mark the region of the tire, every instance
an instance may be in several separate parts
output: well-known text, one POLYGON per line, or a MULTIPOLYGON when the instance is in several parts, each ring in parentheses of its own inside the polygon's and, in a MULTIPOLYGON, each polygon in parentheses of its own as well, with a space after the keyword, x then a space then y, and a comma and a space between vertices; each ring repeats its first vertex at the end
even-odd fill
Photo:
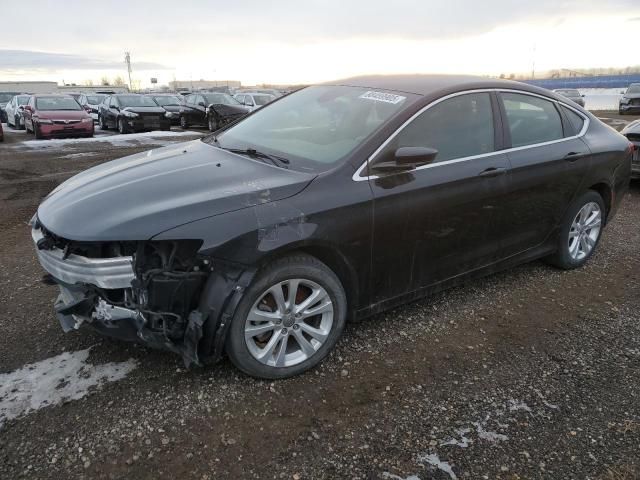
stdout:
POLYGON ((101 130, 108 130, 108 127, 106 122, 103 116, 99 115, 98 120, 99 126, 101 130))
POLYGON ((218 125, 216 120, 210 115, 208 117, 208 127, 209 131, 213 132, 217 130, 218 130, 218 125))
POLYGON ((43 136, 37 124, 34 124, 33 127, 34 132, 36 140, 37 139, 42 139, 43 137, 43 136))
POLYGON ((189 128, 189 124, 185 116, 183 115, 181 116, 180 117, 180 127, 183 129, 187 129, 189 128))
POLYGON ((14 116, 14 120, 13 129, 17 130, 21 130, 20 121, 19 117, 18 116, 14 116))
POLYGON ((606 220, 606 207, 600 194, 591 189, 574 201, 569 208, 563 222, 559 236, 556 253, 546 259, 551 264, 561 269, 568 270, 582 267, 594 253, 599 243, 606 220), (589 206, 594 209, 587 215, 589 206), (596 219, 596 213, 600 214, 596 219))
POLYGON ((260 271, 240 302, 229 328, 225 345, 227 354, 236 367, 250 376, 265 379, 280 379, 294 376, 314 367, 324 359, 335 346, 344 328, 347 312, 347 302, 344 290, 337 276, 324 264, 312 256, 301 254, 285 257, 275 261, 260 271), (322 309, 323 313, 301 318, 291 313, 279 317, 275 299, 268 291, 279 289, 283 294, 282 308, 291 304, 286 299, 288 288, 299 280, 294 299, 295 307, 302 307, 302 311, 322 309), (244 339, 246 327, 262 327, 265 333, 244 339), (309 305, 303 305, 315 292, 319 296, 309 305), (266 351, 272 352, 261 361, 257 356, 266 351), (248 317, 253 311, 258 311, 258 317, 254 314, 250 317, 261 319, 254 322, 248 317), (263 312, 271 316, 272 320, 264 320, 263 312), (283 350, 286 355, 279 355, 283 350))
POLYGON ((125 124, 124 120, 121 116, 117 121, 117 128, 119 133, 121 134, 125 134, 129 133, 129 131, 125 124))

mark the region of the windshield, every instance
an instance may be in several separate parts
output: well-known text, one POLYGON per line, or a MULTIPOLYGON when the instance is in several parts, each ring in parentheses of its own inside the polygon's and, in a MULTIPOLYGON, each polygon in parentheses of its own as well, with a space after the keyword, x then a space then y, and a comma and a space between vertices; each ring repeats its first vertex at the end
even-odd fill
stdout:
POLYGON ((178 106, 182 103, 178 97, 174 96, 156 96, 152 98, 155 100, 158 105, 163 106, 178 106))
POLYGON ((30 96, 26 95, 21 95, 23 96, 17 96, 17 103, 19 106, 24 105, 25 105, 28 103, 30 96))
POLYGON ((557 90, 557 94, 558 93, 565 96, 574 97, 579 97, 580 95, 579 91, 575 89, 565 89, 561 90, 557 90))
POLYGON ((80 106, 74 98, 61 96, 59 97, 37 97, 35 106, 37 110, 44 111, 75 111, 82 110, 80 106))
POLYGON ((294 169, 318 171, 326 170, 345 157, 393 117, 413 103, 418 97, 412 94, 398 94, 356 87, 338 86, 316 86, 306 88, 279 100, 266 108, 260 109, 234 126, 215 137, 208 137, 205 141, 215 144, 216 139, 221 148, 244 150, 251 149, 286 158, 294 169))
POLYGON ((271 95, 254 95, 253 97, 255 101, 256 105, 262 106, 265 105, 275 99, 275 97, 271 95))
POLYGON ((157 105, 152 98, 147 97, 140 95, 122 95, 117 97, 122 107, 157 107, 157 105))
POLYGON ((640 84, 635 84, 628 87, 626 94, 627 93, 635 94, 640 93, 640 84))
POLYGON ((97 105, 101 103, 103 103, 102 102, 106 96, 107 95, 93 95, 85 97, 87 98, 87 103, 91 105, 97 105))
POLYGON ((4 93, 0 92, 0 103, 7 103, 17 94, 13 93, 4 93))
POLYGON ((234 98, 227 94, 221 93, 215 94, 208 94, 204 95, 207 104, 214 104, 235 105, 241 104, 234 98))

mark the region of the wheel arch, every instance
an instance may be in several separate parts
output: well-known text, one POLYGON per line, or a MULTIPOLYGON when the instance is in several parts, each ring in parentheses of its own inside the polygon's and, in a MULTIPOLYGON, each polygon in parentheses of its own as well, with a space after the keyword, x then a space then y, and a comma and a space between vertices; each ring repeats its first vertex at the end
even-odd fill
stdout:
POLYGON ((306 254, 316 258, 327 266, 339 279, 344 289, 347 300, 347 310, 351 313, 358 307, 359 301, 359 286, 360 282, 356 270, 353 266, 352 262, 335 246, 323 244, 312 243, 308 244, 303 244, 287 245, 269 253, 260 263, 259 268, 262 268, 276 260, 286 256, 291 256, 297 254, 306 254))
POLYGON ((613 190, 609 184, 603 180, 592 185, 587 189, 597 192, 602 198, 604 202, 605 206, 605 225, 607 220, 613 204, 613 190))

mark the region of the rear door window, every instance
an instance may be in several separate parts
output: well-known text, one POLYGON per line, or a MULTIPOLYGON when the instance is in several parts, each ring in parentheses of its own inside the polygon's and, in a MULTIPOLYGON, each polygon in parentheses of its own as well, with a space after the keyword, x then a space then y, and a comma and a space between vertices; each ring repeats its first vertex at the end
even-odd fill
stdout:
POLYGON ((471 93, 456 96, 432 106, 415 119, 394 138, 385 154, 391 157, 385 160, 391 160, 396 149, 402 147, 427 147, 439 150, 434 163, 489 153, 495 151, 493 115, 489 93, 471 93))
POLYGON ((582 131, 585 121, 583 117, 572 110, 564 106, 561 106, 562 110, 569 121, 571 127, 573 131, 564 136, 570 136, 579 134, 582 131))
POLYGON ((522 94, 501 92, 500 94, 505 108, 511 140, 512 147, 518 147, 542 143, 562 139, 564 135, 561 117, 554 103, 538 97, 522 94))

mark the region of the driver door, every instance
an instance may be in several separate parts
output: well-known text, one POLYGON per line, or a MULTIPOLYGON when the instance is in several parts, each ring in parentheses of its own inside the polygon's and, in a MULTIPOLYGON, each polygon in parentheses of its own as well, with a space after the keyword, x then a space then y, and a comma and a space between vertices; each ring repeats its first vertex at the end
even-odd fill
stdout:
POLYGON ((497 120, 497 100, 492 92, 459 94, 429 107, 398 132, 371 161, 369 167, 369 181, 374 197, 373 262, 372 289, 375 304, 443 281, 488 265, 500 259, 500 242, 509 175, 509 162, 507 156, 499 151, 502 144, 502 133, 497 120), (438 154, 432 163, 404 172, 376 173, 375 163, 393 161, 395 152, 399 147, 426 147, 438 150, 438 154))

